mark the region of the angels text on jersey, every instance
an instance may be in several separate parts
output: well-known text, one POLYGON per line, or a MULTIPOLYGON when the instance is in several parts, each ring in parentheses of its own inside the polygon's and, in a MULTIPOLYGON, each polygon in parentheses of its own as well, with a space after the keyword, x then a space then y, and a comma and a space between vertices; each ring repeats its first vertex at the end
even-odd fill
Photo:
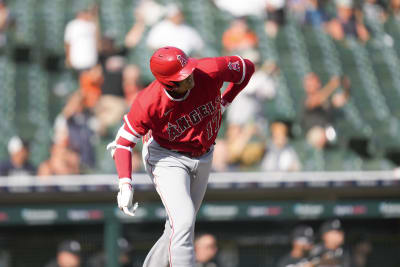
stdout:
POLYGON ((209 140, 218 130, 220 125, 221 115, 219 111, 220 107, 221 97, 217 95, 215 101, 210 101, 205 104, 201 105, 194 109, 188 114, 183 115, 174 122, 168 122, 167 130, 169 135, 169 140, 172 141, 174 140, 187 130, 200 123, 204 119, 210 116, 214 116, 208 123, 206 127, 207 134, 209 140))

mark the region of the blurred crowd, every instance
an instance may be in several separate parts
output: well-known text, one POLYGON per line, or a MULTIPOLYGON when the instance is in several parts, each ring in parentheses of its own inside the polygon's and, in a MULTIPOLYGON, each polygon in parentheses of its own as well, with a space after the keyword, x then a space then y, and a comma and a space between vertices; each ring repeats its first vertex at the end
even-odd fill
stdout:
POLYGON ((291 240, 291 248, 290 252, 281 258, 276 266, 280 267, 365 267, 369 264, 368 260, 372 251, 372 244, 367 238, 363 237, 358 239, 351 247, 346 240, 346 236, 340 220, 336 219, 326 221, 320 226, 318 234, 318 239, 312 227, 305 225, 299 225, 293 230, 291 240))
MULTIPOLYGON (((296 226, 291 229, 291 233, 287 233, 288 243, 286 247, 286 251, 282 250, 280 256, 275 253, 275 258, 272 263, 265 259, 266 264, 258 262, 258 266, 295 267, 366 267, 371 265, 370 259, 373 254, 373 249, 372 242, 365 236, 359 237, 351 241, 348 240, 341 221, 337 219, 331 219, 321 223, 316 231, 310 225, 301 224, 296 226)), ((207 232, 198 232, 195 237, 195 251, 196 267, 239 267, 241 260, 237 260, 238 256, 234 257, 226 255, 239 252, 220 244, 218 235, 207 232)), ((95 251, 89 254, 86 247, 82 246, 78 240, 64 240, 58 244, 55 258, 50 260, 44 267, 100 267, 107 266, 107 259, 104 251, 95 251)), ((121 237, 116 240, 119 254, 118 258, 118 262, 122 267, 135 266, 140 266, 140 259, 133 244, 127 238, 121 237)), ((255 266, 253 261, 250 265, 255 266)))
MULTIPOLYGON (((315 72, 306 73, 303 78, 304 99, 298 99, 302 102, 301 123, 269 118, 265 108, 277 95, 281 72, 278 62, 270 58, 263 58, 259 44, 260 37, 249 22, 248 17, 262 18, 266 38, 274 39, 289 20, 300 26, 319 27, 334 40, 341 41, 354 37, 362 44, 370 40, 370 31, 363 21, 372 20, 382 24, 390 17, 400 20, 400 0, 381 1, 377 0, 272 0, 209 0, 216 9, 232 17, 231 22, 220 37, 221 50, 220 55, 241 55, 250 59, 256 64, 256 71, 250 83, 236 99, 225 114, 224 126, 216 143, 213 166, 214 171, 260 170, 265 171, 310 171, 329 170, 329 155, 342 150, 336 145, 341 133, 334 127, 339 115, 351 96, 352 82, 347 76, 333 76, 324 84, 315 72)), ((141 0, 132 12, 133 23, 128 31, 122 44, 118 44, 115 36, 102 30, 99 14, 102 7, 95 3, 77 11, 74 18, 65 25, 64 39, 65 49, 65 68, 71 72, 78 86, 67 96, 66 103, 54 121, 53 136, 48 158, 36 167, 29 164, 29 142, 17 136, 10 139, 8 147, 9 158, 0 164, 0 175, 36 174, 42 177, 53 175, 91 173, 99 172, 96 168, 99 164, 97 146, 112 138, 120 125, 122 117, 128 110, 137 93, 145 88, 150 81, 144 78, 139 64, 128 60, 126 56, 140 45, 145 45, 150 52, 160 47, 168 45, 179 47, 191 56, 202 56, 208 43, 196 28, 187 23, 181 2, 164 5, 152 0, 141 0)), ((18 21, 13 15, 5 0, 0 0, 0 52, 7 44, 7 34, 18 21)), ((139 144, 133 152, 133 172, 143 172, 139 144)), ((362 157, 353 152, 354 159, 362 157)), ((348 170, 360 168, 355 164, 348 170)))

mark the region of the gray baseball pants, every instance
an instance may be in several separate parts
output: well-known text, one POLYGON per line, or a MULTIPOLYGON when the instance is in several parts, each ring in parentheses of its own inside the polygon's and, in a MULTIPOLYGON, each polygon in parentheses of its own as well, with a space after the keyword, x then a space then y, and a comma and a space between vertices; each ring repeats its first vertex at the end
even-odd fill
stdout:
POLYGON ((144 143, 142 155, 146 170, 150 177, 159 195, 167 213, 167 218, 163 235, 159 239, 152 248, 148 254, 144 262, 143 267, 194 267, 195 263, 194 246, 193 246, 196 215, 201 205, 207 186, 212 161, 213 149, 201 157, 195 158, 188 157, 179 153, 163 148, 152 137, 144 143))

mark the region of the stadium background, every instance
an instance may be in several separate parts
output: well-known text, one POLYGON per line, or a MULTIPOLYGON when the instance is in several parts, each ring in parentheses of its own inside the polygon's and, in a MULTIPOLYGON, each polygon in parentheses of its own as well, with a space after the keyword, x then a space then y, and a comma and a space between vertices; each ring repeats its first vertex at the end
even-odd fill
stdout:
MULTIPOLYGON (((290 231, 299 223, 307 223, 317 231, 322 222, 329 218, 341 218, 346 235, 346 246, 350 251, 359 240, 368 239, 373 249, 367 266, 399 266, 400 232, 400 182, 396 167, 400 164, 399 114, 400 85, 399 80, 400 24, 387 9, 388 18, 384 22, 364 20, 371 38, 364 43, 350 37, 343 41, 334 41, 322 28, 302 25, 289 17, 273 39, 265 33, 263 17, 248 17, 249 24, 259 39, 257 49, 262 59, 276 61, 280 70, 275 97, 265 102, 265 113, 269 121, 282 120, 292 126, 292 140, 302 161, 308 159, 307 151, 302 151, 305 135, 301 130, 299 113, 304 95, 303 76, 313 70, 325 84, 332 75, 348 75, 351 81, 351 97, 343 109, 343 118, 335 125, 338 136, 333 152, 326 160, 325 168, 314 172, 284 173, 243 172, 214 173, 196 229, 200 232, 211 232, 217 236, 221 254, 225 253, 227 266, 275 266, 279 258, 290 249, 290 231)), ((81 175, 52 177, 47 179, 35 177, 3 177, 0 182, 0 266, 43 266, 55 256, 57 244, 64 239, 77 239, 82 243, 84 259, 103 249, 109 257, 107 266, 118 266, 116 237, 125 236, 133 246, 133 266, 139 266, 154 241, 161 233, 163 216, 157 196, 142 174, 136 174, 138 184, 137 197, 141 205, 137 219, 130 220, 120 215, 115 208, 116 188, 113 165, 105 148, 116 128, 110 130, 110 135, 96 140, 96 166, 81 175)), ((53 136, 54 120, 78 85, 73 73, 64 66, 64 28, 79 9, 98 4, 102 33, 112 33, 118 46, 122 46, 126 35, 135 20, 132 14, 140 1, 125 0, 75 1, 69 0, 10 0, 5 2, 11 11, 13 21, 6 32, 7 42, 0 51, 0 159, 6 159, 8 142, 12 136, 17 135, 30 142, 30 161, 37 166, 48 158, 53 136)), ((222 35, 233 19, 232 15, 215 7, 211 1, 203 0, 180 1, 188 24, 197 29, 205 42, 201 56, 219 56, 223 49, 221 41, 222 35)), ((127 61, 139 65, 144 85, 151 80, 147 62, 151 54, 143 39, 127 55, 127 61)), ((326 9, 334 15, 335 11, 334 1, 326 1, 326 9)), ((355 1, 355 6, 362 7, 364 1, 355 1)), ((166 5, 171 1, 159 0, 160 5, 166 5)), ((389 7, 389 1, 382 1, 382 6, 389 7)))

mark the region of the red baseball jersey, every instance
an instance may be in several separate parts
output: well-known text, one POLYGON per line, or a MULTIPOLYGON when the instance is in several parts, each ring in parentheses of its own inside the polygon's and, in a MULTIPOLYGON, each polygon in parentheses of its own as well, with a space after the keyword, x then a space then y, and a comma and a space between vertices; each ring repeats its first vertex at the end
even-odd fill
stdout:
MULTIPOLYGON (((199 59, 197 67, 193 72, 194 87, 179 99, 172 98, 162 84, 157 81, 152 82, 149 86, 139 93, 134 101, 128 114, 124 116, 124 130, 133 136, 121 136, 116 143, 126 148, 126 145, 132 146, 150 130, 155 141, 162 147, 176 151, 201 155, 207 151, 214 142, 221 124, 221 103, 225 105, 230 103, 234 98, 247 84, 254 71, 254 66, 252 62, 238 56, 207 58, 199 59), (224 82, 231 82, 221 98, 220 90, 224 82)), ((126 157, 119 157, 117 149, 115 157, 119 177, 127 177, 129 170, 121 170, 129 167, 125 164, 118 163, 119 158, 126 160, 126 157)))

